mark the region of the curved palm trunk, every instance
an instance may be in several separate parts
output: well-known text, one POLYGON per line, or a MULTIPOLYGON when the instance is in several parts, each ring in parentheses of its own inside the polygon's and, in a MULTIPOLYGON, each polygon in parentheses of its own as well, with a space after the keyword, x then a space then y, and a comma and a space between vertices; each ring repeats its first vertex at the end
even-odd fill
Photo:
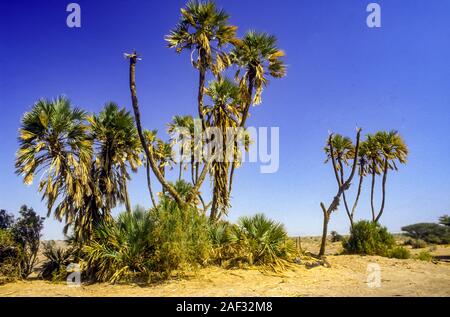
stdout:
POLYGON ((351 227, 353 227, 353 218, 358 204, 362 189, 362 187, 364 176, 362 170, 362 166, 360 170, 360 175, 358 189, 356 198, 352 208, 351 217, 352 215, 351 223, 351 227))
POLYGON ((386 185, 388 170, 388 160, 389 159, 385 158, 383 175, 382 186, 382 201, 379 213, 378 214, 374 221, 377 222, 378 222, 382 215, 384 210, 385 205, 386 189, 386 185))
POLYGON ((160 172, 156 163, 155 159, 152 154, 147 145, 144 134, 142 128, 141 121, 141 117, 136 90, 135 71, 137 60, 137 55, 135 51, 134 53, 129 55, 130 61, 130 72, 129 77, 132 102, 135 118, 138 134, 145 153, 150 164, 152 170, 163 187, 167 189, 170 194, 174 199, 179 206, 184 206, 186 203, 175 189, 168 182, 160 172))
POLYGON ((153 207, 156 208, 156 201, 153 192, 151 184, 151 177, 149 160, 147 160, 146 169, 147 183, 153 207))
POLYGON ((372 217, 372 221, 376 222, 375 221, 375 214, 374 201, 374 197, 375 179, 375 172, 376 164, 374 160, 372 162, 372 175, 371 192, 371 203, 372 217))
MULTIPOLYGON (((349 209, 345 193, 345 190, 342 194, 345 208, 346 210, 346 212, 350 221, 351 227, 353 227, 353 216, 349 209)), ((338 158, 338 163, 340 168, 340 172, 341 184, 345 183, 344 182, 344 178, 343 165, 341 160, 339 159, 338 158)))

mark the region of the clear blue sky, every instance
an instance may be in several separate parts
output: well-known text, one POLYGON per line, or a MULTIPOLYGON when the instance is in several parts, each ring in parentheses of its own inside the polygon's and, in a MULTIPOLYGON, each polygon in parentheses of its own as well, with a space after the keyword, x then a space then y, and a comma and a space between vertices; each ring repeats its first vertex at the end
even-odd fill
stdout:
MULTIPOLYGON (((353 136, 356 124, 364 128, 365 134, 383 129, 398 129, 411 149, 408 165, 389 177, 387 203, 382 222, 393 232, 410 223, 436 221, 439 216, 450 211, 450 133, 450 26, 448 20, 450 1, 443 0, 378 1, 382 8, 382 28, 370 30, 366 25, 366 6, 371 1, 309 0, 274 1, 262 0, 225 0, 217 2, 231 14, 231 23, 238 25, 241 36, 249 28, 274 33, 287 54, 288 76, 282 80, 273 81, 264 94, 264 104, 253 110, 249 123, 254 126, 280 126, 280 171, 274 174, 260 174, 258 165, 247 164, 239 170, 235 182, 230 220, 235 220, 239 216, 262 212, 275 219, 284 222, 291 234, 320 234, 322 221, 320 201, 329 202, 336 189, 331 167, 324 165, 323 146, 329 130, 353 136)), ((20 118, 38 98, 65 94, 77 105, 89 111, 99 111, 105 102, 114 101, 131 110, 128 86, 128 64, 121 55, 135 48, 144 56, 138 67, 138 91, 142 108, 144 127, 163 129, 174 114, 194 114, 197 74, 190 65, 188 54, 178 56, 166 47, 163 37, 175 25, 185 1, 79 1, 82 11, 82 28, 70 29, 65 25, 67 1, 1 1, 0 8, 0 104, 1 109, 0 160, 0 207, 16 213, 22 203, 27 203, 45 216, 46 210, 34 186, 26 187, 14 172, 14 162, 20 118)), ((133 204, 150 205, 144 176, 142 172, 132 178, 130 189, 133 204)), ((343 209, 333 216, 330 229, 345 233, 349 224, 343 209)), ((62 225, 51 218, 45 221, 45 238, 61 238, 62 225)), ((368 218, 370 214, 368 200, 363 199, 356 218, 368 218)), ((367 185, 363 196, 368 197, 367 185)))

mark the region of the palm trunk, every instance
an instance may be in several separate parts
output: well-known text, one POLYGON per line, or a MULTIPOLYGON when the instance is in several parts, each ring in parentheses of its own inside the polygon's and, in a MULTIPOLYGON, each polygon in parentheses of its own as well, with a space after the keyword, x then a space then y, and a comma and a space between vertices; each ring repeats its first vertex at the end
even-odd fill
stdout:
MULTIPOLYGON (((249 99, 246 104, 244 109, 239 127, 241 128, 245 128, 246 121, 248 117, 250 107, 252 103, 252 101, 254 86, 253 84, 255 76, 253 72, 251 72, 250 74, 249 72, 248 85, 248 91, 249 99)), ((230 196, 231 194, 233 181, 235 169, 236 167, 235 158, 231 167, 230 175, 229 180, 229 188, 228 192, 230 196)), ((234 145, 236 150, 237 150, 238 145, 236 141, 234 145)))
POLYGON ((327 211, 324 205, 322 203, 321 206, 323 213, 324 218, 323 219, 323 230, 321 244, 319 253, 319 257, 320 257, 324 256, 326 247, 326 243, 329 219, 329 216, 327 211))
POLYGON ((352 208, 351 216, 352 216, 351 222, 351 226, 353 229, 353 218, 358 204, 362 189, 362 187, 364 176, 361 167, 360 174, 358 189, 357 194, 354 204, 352 208))
POLYGON ((147 159, 146 169, 147 183, 153 207, 156 208, 156 200, 155 200, 151 184, 150 165, 148 160, 147 159))
POLYGON ((123 185, 124 187, 125 205, 127 213, 129 213, 129 215, 132 211, 129 195, 126 179, 123 179, 124 183, 123 185))
MULTIPOLYGON (((346 212, 350 221, 351 227, 353 227, 353 216, 350 212, 346 197, 345 192, 345 190, 342 194, 345 208, 346 210, 346 212)), ((344 180, 343 165, 341 160, 339 159, 338 158, 338 162, 340 169, 341 184, 344 184, 344 180)))
POLYGON ((137 60, 137 55, 135 51, 133 54, 129 55, 130 59, 130 72, 129 77, 132 102, 136 125, 140 140, 150 165, 158 180, 169 192, 176 202, 180 207, 185 205, 186 203, 175 189, 168 182, 163 176, 158 169, 156 162, 152 154, 147 145, 144 134, 142 128, 141 121, 141 117, 136 90, 135 71, 137 60))
POLYGON ((372 217, 372 221, 375 222, 375 215, 374 200, 374 196, 375 178, 375 170, 376 164, 374 160, 372 162, 372 175, 371 192, 371 203, 372 217))
POLYGON ((382 186, 382 201, 381 205, 380 210, 377 217, 376 216, 375 222, 378 222, 383 213, 385 205, 386 189, 386 183, 388 171, 388 160, 389 159, 385 158, 383 175, 382 186))

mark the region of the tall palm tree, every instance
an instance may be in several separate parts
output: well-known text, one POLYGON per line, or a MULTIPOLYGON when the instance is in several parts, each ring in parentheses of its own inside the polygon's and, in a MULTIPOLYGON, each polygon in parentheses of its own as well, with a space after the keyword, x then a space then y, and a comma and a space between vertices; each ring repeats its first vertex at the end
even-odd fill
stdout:
MULTIPOLYGON (((357 128, 356 144, 353 151, 349 149, 348 140, 342 137, 338 138, 339 142, 348 150, 340 151, 342 155, 352 155, 353 159, 351 165, 351 172, 347 179, 340 176, 343 167, 337 161, 336 156, 338 153, 334 148, 334 141, 335 137, 332 133, 328 138, 327 145, 328 149, 325 150, 332 163, 334 173, 338 186, 338 190, 328 208, 327 208, 323 202, 320 203, 324 218, 323 219, 323 228, 322 239, 319 254, 319 256, 323 256, 325 253, 327 234, 329 221, 332 213, 338 209, 341 197, 350 187, 355 174, 358 161, 361 129, 357 128)), ((340 160, 343 160, 342 156, 340 160)))
POLYGON ((97 166, 98 175, 95 179, 103 196, 104 202, 103 206, 108 214, 118 203, 125 203, 127 212, 131 213, 131 205, 127 186, 127 182, 131 179, 128 170, 128 166, 133 172, 137 172, 137 168, 141 165, 141 161, 140 157, 141 149, 133 117, 126 109, 119 109, 118 105, 114 103, 107 103, 99 115, 94 115, 88 118, 96 152, 96 158, 95 163, 97 166))
POLYGON ((35 104, 30 112, 25 113, 21 123, 19 141, 20 147, 17 153, 16 162, 16 173, 24 176, 24 183, 31 184, 36 175, 41 175, 38 189, 42 194, 42 198, 46 201, 49 217, 53 210, 56 218, 60 221, 65 220, 66 224, 64 232, 74 223, 77 236, 81 239, 90 228, 94 222, 99 222, 103 216, 98 211, 96 204, 100 201, 91 181, 92 163, 92 142, 88 132, 88 127, 86 123, 86 113, 78 108, 73 108, 69 100, 62 96, 52 100, 40 100, 35 104))
POLYGON ((177 53, 187 50, 191 52, 191 61, 193 65, 199 71, 199 80, 197 100, 198 104, 198 113, 204 128, 206 123, 204 119, 203 98, 207 71, 210 70, 216 75, 231 64, 229 57, 222 49, 228 44, 237 44, 236 33, 237 27, 228 24, 229 16, 224 10, 218 9, 213 1, 198 1, 194 0, 187 3, 186 7, 181 9, 181 17, 176 27, 165 37, 169 48, 175 48, 177 53), (195 53, 197 57, 194 61, 195 53))
POLYGON ((374 221, 376 217, 375 216, 374 195, 375 197, 375 186, 376 176, 380 174, 381 157, 380 152, 380 147, 377 139, 372 134, 368 134, 364 143, 364 148, 365 154, 367 158, 367 169, 371 176, 371 204, 372 220, 374 221))
POLYGON ((380 168, 383 175, 382 182, 382 200, 380 208, 378 213, 373 220, 374 222, 378 222, 383 213, 385 205, 386 191, 386 184, 388 172, 390 170, 398 171, 397 163, 404 164, 406 163, 409 151, 407 146, 403 139, 399 134, 398 131, 393 130, 388 132, 384 131, 377 132, 374 137, 379 145, 379 150, 380 154, 381 164, 380 168))
POLYGON ((228 79, 219 78, 219 80, 211 82, 206 90, 206 95, 210 97, 212 104, 206 108, 205 114, 209 125, 218 128, 221 133, 221 140, 217 140, 220 144, 220 148, 214 148, 213 153, 214 159, 211 168, 211 172, 213 180, 213 197, 210 217, 212 221, 217 220, 221 214, 226 214, 229 204, 228 175, 230 163, 230 159, 227 155, 227 149, 234 147, 233 142, 229 144, 227 133, 229 128, 235 128, 239 125, 240 115, 239 109, 240 103, 240 94, 239 87, 228 79))
MULTIPOLYGON (((264 33, 249 31, 240 42, 236 44, 230 55, 232 62, 236 64, 239 68, 236 77, 239 81, 243 104, 239 127, 245 127, 246 121, 249 115, 250 106, 253 104, 257 105, 262 102, 261 96, 264 88, 269 82, 269 77, 278 78, 283 78, 286 74, 286 66, 282 59, 284 52, 277 47, 277 40, 275 36, 264 33), (239 80, 241 71, 245 72, 239 80)), ((234 162, 231 167, 229 188, 231 192, 234 170, 238 166, 238 162, 234 162)), ((238 161, 236 156, 234 161, 238 161)))

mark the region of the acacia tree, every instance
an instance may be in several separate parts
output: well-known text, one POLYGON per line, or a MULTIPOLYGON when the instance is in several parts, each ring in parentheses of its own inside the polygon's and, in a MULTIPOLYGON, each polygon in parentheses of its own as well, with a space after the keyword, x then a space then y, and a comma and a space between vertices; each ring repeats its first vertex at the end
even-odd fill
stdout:
POLYGON ((356 171, 360 143, 360 139, 361 129, 357 129, 356 144, 353 153, 353 161, 351 166, 351 172, 348 178, 343 182, 339 172, 339 167, 336 156, 337 153, 334 148, 334 135, 330 133, 327 143, 327 149, 326 151, 330 156, 334 173, 338 186, 338 190, 328 208, 327 208, 323 202, 320 203, 324 218, 323 223, 323 229, 321 245, 319 253, 319 256, 323 256, 325 253, 327 233, 328 233, 328 224, 332 213, 338 209, 340 202, 341 197, 345 191, 349 189, 354 176, 356 171))

